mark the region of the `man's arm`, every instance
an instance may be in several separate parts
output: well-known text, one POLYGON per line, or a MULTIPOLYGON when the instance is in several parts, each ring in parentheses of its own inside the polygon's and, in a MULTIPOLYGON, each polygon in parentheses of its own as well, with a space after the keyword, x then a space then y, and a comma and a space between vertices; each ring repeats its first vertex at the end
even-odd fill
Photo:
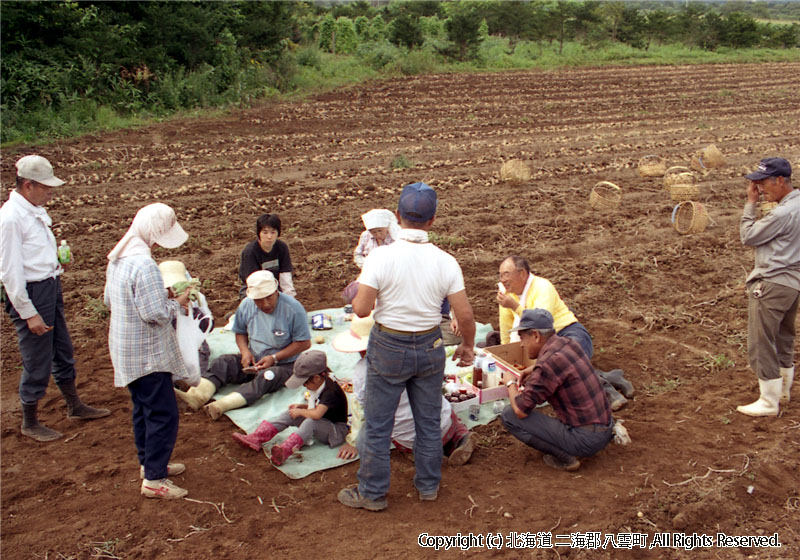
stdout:
POLYGON ((781 232, 785 225, 782 219, 773 213, 769 214, 757 220, 756 205, 759 199, 759 194, 754 182, 751 181, 748 185, 747 192, 747 200, 740 223, 740 239, 744 246, 756 246, 764 244, 772 240, 781 232))
POLYGON ((474 359, 474 341, 476 328, 474 318, 473 311, 466 294, 466 290, 462 290, 448 296, 448 300, 450 304, 452 313, 454 314, 461 332, 462 342, 455 351, 453 355, 453 360, 458 360, 458 365, 463 366, 470 365, 474 359))
POLYGON ((375 306, 378 292, 376 288, 371 287, 364 284, 360 283, 358 288, 358 292, 352 302, 354 313, 361 318, 369 316, 375 306))
POLYGON ((21 318, 28 321, 28 326, 34 334, 40 335, 47 331, 36 332, 31 326, 31 320, 37 321, 44 327, 44 323, 30 299, 27 292, 27 284, 24 274, 22 247, 23 238, 21 227, 16 221, 4 220, 0 225, 0 253, 3 257, 0 261, 2 265, 0 273, 8 298, 14 308, 21 318))
POLYGON ((249 367, 253 365, 255 361, 255 359, 249 348, 249 338, 247 334, 235 333, 236 344, 241 355, 241 363, 243 367, 249 367))
POLYGON ((276 363, 290 358, 310 348, 311 344, 311 340, 303 340, 301 341, 294 341, 285 347, 274 353, 273 355, 276 359, 276 363))
POLYGON ((508 391, 510 403, 512 409, 517 417, 521 419, 526 418, 529 414, 525 412, 517 405, 517 396, 521 395, 518 384, 509 384, 508 387, 508 391))

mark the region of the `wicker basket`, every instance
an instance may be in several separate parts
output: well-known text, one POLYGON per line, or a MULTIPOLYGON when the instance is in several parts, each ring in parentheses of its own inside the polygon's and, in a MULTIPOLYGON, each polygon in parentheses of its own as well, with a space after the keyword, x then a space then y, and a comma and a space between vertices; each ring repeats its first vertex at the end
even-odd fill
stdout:
POLYGON ((703 205, 700 203, 692 201, 684 201, 675 206, 672 215, 673 226, 678 233, 683 235, 702 232, 706 229, 709 221, 709 217, 703 205))
POLYGON ((723 167, 726 163, 723 155, 719 149, 713 144, 711 144, 696 153, 691 160, 691 167, 698 171, 705 171, 712 169, 723 167))
POLYGON ((520 184, 529 181, 531 177, 530 169, 526 163, 517 159, 514 159, 507 161, 501 166, 500 173, 501 180, 512 184, 520 184))
POLYGON ((674 201, 679 202, 692 200, 693 198, 697 198, 700 193, 700 189, 698 185, 687 183, 678 184, 674 184, 669 187, 670 198, 674 201))
POLYGON ((604 211, 612 211, 617 209, 620 203, 622 195, 622 189, 615 184, 607 181, 601 181, 594 186, 590 194, 590 204, 594 209, 604 211))
POLYGON ((638 171, 641 177, 656 177, 663 176, 666 171, 666 164, 664 159, 658 155, 648 155, 640 158, 638 165, 638 171))
POLYGON ((674 184, 687 184, 694 183, 695 179, 694 175, 688 167, 682 166, 673 166, 665 170, 663 183, 666 190, 669 190, 669 187, 674 184))
POLYGON ((762 217, 766 216, 769 212, 777 206, 777 202, 770 202, 764 201, 760 203, 761 215, 762 217))

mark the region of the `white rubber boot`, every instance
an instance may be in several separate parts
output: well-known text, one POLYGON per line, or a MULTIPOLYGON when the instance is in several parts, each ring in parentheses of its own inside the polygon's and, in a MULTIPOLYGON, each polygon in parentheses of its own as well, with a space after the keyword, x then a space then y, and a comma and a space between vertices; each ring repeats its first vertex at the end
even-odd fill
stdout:
POLYGON ((216 387, 213 382, 202 377, 198 387, 192 387, 186 392, 175 389, 176 396, 188 404, 189 407, 193 410, 198 410, 209 401, 216 391, 216 387))
POLYGON ((213 421, 219 419, 225 412, 245 406, 247 403, 243 395, 237 392, 233 392, 205 406, 204 409, 213 421))
POLYGON ((759 399, 749 405, 737 406, 737 411, 746 415, 759 417, 762 416, 777 416, 779 409, 779 402, 781 395, 783 380, 779 377, 778 379, 764 380, 759 379, 760 395, 759 399))
POLYGON ((789 403, 790 399, 790 390, 793 383, 794 375, 794 366, 787 368, 780 368, 780 373, 782 380, 782 399, 789 403))

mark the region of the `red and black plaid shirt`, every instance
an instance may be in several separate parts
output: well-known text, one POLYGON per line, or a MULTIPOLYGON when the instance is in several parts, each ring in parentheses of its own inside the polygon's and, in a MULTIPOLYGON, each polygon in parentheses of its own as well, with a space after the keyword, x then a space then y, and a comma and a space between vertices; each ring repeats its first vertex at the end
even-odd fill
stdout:
POLYGON ((516 402, 518 407, 524 412, 529 413, 539 404, 548 401, 560 420, 572 427, 594 424, 606 425, 610 423, 612 416, 610 406, 599 379, 591 364, 578 343, 568 338, 552 335, 542 347, 535 366, 516 402))

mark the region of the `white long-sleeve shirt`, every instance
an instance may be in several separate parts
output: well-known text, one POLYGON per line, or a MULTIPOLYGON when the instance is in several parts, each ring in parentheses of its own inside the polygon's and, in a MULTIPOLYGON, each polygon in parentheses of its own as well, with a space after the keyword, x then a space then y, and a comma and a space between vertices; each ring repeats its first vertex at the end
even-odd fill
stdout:
POLYGON ((21 318, 26 319, 35 316, 38 312, 28 297, 26 286, 28 282, 35 282, 58 276, 63 271, 58 261, 56 240, 50 228, 52 221, 43 207, 33 205, 16 191, 11 191, 8 201, 0 209, 0 278, 5 288, 9 300, 21 318))

